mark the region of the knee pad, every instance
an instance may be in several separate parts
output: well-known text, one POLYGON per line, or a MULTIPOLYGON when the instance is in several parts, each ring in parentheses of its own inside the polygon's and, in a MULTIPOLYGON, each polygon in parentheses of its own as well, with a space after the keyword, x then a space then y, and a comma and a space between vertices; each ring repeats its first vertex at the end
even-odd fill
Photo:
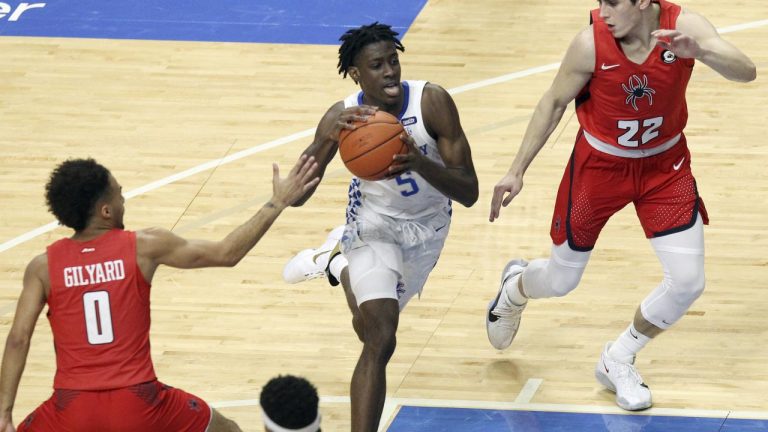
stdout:
MULTIPOLYGON (((701 295, 705 287, 705 279, 703 261, 703 255, 688 255, 687 264, 678 263, 678 265, 668 268, 661 283, 641 304, 641 313, 645 319, 661 329, 667 329, 681 318, 701 295)), ((679 256, 677 261, 681 261, 679 256)))
POLYGON ((539 259, 531 261, 523 273, 523 288, 526 295, 530 298, 540 298, 561 297, 566 295, 577 287, 590 256, 591 252, 572 251, 566 243, 553 246, 550 259, 539 259))
POLYGON ((645 319, 661 329, 667 329, 684 315, 697 298, 701 295, 705 287, 703 219, 700 214, 694 225, 687 230, 656 238, 651 239, 651 243, 664 269, 664 278, 661 283, 641 304, 641 312, 645 319))

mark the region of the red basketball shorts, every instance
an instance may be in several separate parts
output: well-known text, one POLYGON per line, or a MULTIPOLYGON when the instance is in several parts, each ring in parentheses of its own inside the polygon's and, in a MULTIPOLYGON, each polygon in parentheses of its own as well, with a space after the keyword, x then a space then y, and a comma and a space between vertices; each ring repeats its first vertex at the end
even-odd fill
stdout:
POLYGON ((640 158, 631 158, 615 156, 593 148, 580 131, 577 137, 573 152, 560 184, 551 226, 551 236, 555 245, 567 241, 571 249, 579 251, 592 250, 602 229, 610 217, 631 202, 634 206, 647 238, 657 237, 685 230, 693 225, 698 214, 702 215, 704 224, 708 224, 708 217, 703 202, 699 196, 690 165, 690 155, 684 134, 673 147, 657 155, 640 158))
POLYGON ((204 432, 210 423, 211 409, 202 399, 178 389, 167 386, 157 381, 154 381, 124 388, 101 391, 55 390, 53 396, 41 405, 24 420, 17 428, 18 432, 189 432, 204 432))

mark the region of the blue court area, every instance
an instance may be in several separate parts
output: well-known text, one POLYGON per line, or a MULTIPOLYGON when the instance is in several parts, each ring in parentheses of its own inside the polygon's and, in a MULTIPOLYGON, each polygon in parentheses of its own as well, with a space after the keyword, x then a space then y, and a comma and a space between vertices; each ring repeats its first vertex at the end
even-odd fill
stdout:
POLYGON ((494 410, 423 407, 404 406, 400 410, 387 432, 585 432, 749 432, 768 431, 768 421, 739 419, 690 417, 605 414, 494 410))
POLYGON ((65 0, 35 1, 0 0, 0 35, 56 37, 161 40, 309 44, 337 44, 339 36, 351 28, 377 21, 392 25, 403 36, 427 0, 391 0, 384 2, 373 0, 165 0, 114 1, 104 0, 65 0))

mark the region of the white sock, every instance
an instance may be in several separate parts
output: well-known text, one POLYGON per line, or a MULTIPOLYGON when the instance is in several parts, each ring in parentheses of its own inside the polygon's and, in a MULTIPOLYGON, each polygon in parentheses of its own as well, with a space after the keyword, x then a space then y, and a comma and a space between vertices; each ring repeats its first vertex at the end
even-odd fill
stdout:
POLYGON ((334 257, 333 257, 330 263, 329 268, 331 275, 339 281, 341 281, 341 274, 344 268, 346 268, 348 264, 348 260, 344 256, 343 254, 338 254, 334 257))
POLYGON ((528 298, 522 295, 518 287, 519 281, 522 274, 522 272, 506 280, 504 284, 504 290, 508 302, 514 305, 521 306, 525 304, 528 300, 528 298))
POLYGON ((607 354, 613 359, 622 363, 633 363, 635 355, 652 339, 637 331, 633 323, 616 339, 616 340, 611 346, 607 354))

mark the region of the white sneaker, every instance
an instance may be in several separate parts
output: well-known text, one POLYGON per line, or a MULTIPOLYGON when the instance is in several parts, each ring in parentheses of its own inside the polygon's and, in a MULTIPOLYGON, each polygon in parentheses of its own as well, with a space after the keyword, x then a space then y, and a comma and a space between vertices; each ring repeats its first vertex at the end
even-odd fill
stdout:
POLYGON ((292 284, 325 276, 324 267, 318 261, 319 256, 316 253, 317 249, 304 249, 288 261, 285 265, 283 271, 283 278, 287 283, 292 284))
POLYGON ((521 319, 521 315, 527 304, 519 306, 511 304, 507 301, 506 294, 504 294, 504 286, 505 282, 516 275, 521 273, 528 264, 524 259, 510 260, 505 267, 502 273, 499 290, 497 296, 488 304, 486 319, 486 326, 488 338, 491 344, 497 349, 501 350, 507 348, 512 342, 519 328, 521 319))
POLYGON ((321 277, 327 276, 332 285, 336 285, 339 283, 328 273, 328 266, 331 258, 340 252, 340 241, 344 231, 344 226, 340 226, 331 231, 328 235, 323 245, 316 249, 305 249, 301 251, 286 263, 283 270, 283 279, 288 283, 293 284, 304 281, 321 277))
POLYGON ((631 411, 646 409, 652 406, 652 399, 651 392, 634 366, 634 358, 632 363, 621 363, 614 360, 608 355, 608 351, 612 343, 608 342, 595 369, 595 376, 600 383, 610 390, 616 393, 616 402, 618 406, 626 410, 631 411))

